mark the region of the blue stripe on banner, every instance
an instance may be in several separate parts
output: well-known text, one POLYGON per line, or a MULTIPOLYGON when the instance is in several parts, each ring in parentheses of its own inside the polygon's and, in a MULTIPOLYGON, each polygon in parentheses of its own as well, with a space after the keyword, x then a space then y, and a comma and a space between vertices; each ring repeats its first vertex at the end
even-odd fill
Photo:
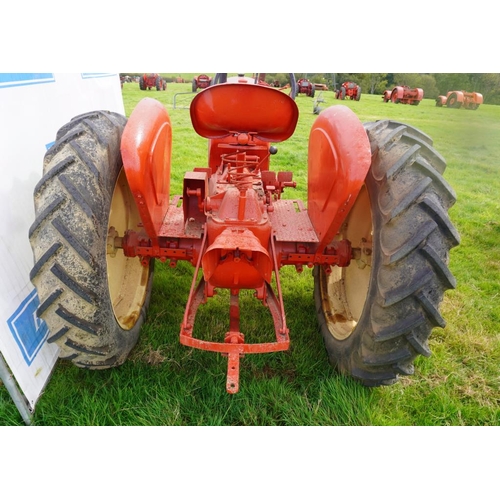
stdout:
POLYGON ((15 340, 19 347, 26 364, 30 366, 48 336, 48 328, 45 322, 36 316, 36 312, 39 305, 39 297, 34 289, 23 301, 13 315, 6 321, 15 340))
POLYGON ((53 73, 0 73, 0 89, 3 88, 17 86, 23 86, 37 84, 50 83, 55 82, 55 78, 53 73))
POLYGON ((117 76, 117 73, 81 73, 81 75, 83 79, 96 78, 108 77, 117 76))

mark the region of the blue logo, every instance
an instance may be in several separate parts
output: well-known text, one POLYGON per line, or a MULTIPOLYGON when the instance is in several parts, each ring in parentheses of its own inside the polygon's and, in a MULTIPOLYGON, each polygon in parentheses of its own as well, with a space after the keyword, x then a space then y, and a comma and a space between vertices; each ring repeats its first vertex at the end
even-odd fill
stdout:
POLYGON ((54 82, 55 78, 53 73, 0 73, 0 88, 18 86, 22 86, 47 83, 54 82))
POLYGON ((36 316, 36 312, 39 305, 39 299, 35 289, 24 300, 12 316, 7 321, 10 330, 21 351, 22 355, 28 366, 30 366, 48 336, 48 328, 45 322, 36 316))

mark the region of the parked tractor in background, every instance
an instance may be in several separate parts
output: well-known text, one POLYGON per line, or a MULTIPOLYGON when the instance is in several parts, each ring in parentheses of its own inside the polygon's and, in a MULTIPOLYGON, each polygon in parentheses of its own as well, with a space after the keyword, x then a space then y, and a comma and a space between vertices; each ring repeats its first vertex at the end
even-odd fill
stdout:
MULTIPOLYGON (((138 340, 151 298, 155 260, 174 268, 179 260, 192 264, 193 274, 178 338, 182 345, 227 356, 226 392, 238 392, 240 365, 245 355, 288 350, 290 341, 281 271, 284 266, 311 271, 316 315, 309 320, 317 321, 330 362, 335 368, 369 386, 388 385, 413 372, 417 355, 430 356, 428 339, 433 328, 446 326, 439 308, 446 290, 456 285, 448 266, 450 249, 459 244, 459 236, 447 215, 456 195, 443 177, 446 164, 426 134, 406 124, 385 119, 362 124, 352 110, 343 104, 322 109, 308 133, 307 202, 282 196, 284 190, 297 187, 292 174, 305 166, 292 164, 284 172, 271 170, 271 158, 278 152, 275 143, 283 143, 293 135, 299 119, 294 74, 289 74, 290 90, 284 91, 260 83, 262 78, 216 74, 213 83, 193 98, 189 111, 194 132, 208 141, 207 166, 185 171, 182 192, 170 195, 173 127, 166 107, 157 99, 143 98, 128 118, 117 113, 101 110, 80 114, 59 129, 54 143, 44 156, 43 174, 34 191, 35 219, 28 233, 35 261, 30 276, 41 301, 36 314, 49 326, 48 342, 58 344, 61 357, 84 369, 105 369, 123 364, 138 340), (245 335, 245 314, 240 315, 240 292, 270 313, 270 342, 245 335), (195 328, 197 311, 219 291, 229 310, 221 332, 201 332, 195 328)), ((184 166, 194 162, 188 156, 179 162, 184 166)), ((165 297, 165 310, 175 299, 165 297)))
POLYGON ((456 91, 449 91, 446 96, 438 96, 436 99, 436 106, 440 107, 445 106, 452 108, 462 108, 466 109, 475 110, 483 103, 483 98, 482 94, 476 92, 456 91))
POLYGON ((361 96, 361 87, 355 83, 347 81, 342 84, 339 89, 336 90, 335 95, 336 99, 343 100, 347 98, 353 100, 359 101, 361 96))
POLYGON ((139 77, 139 84, 140 90, 149 90, 155 87, 157 91, 165 91, 167 87, 166 82, 159 74, 155 73, 151 73, 147 74, 144 74, 139 77))
POLYGON ((320 83, 313 83, 315 90, 320 91, 328 91, 328 85, 320 83))
POLYGON ((296 93, 299 94, 305 94, 310 97, 314 97, 315 93, 315 85, 306 78, 302 78, 297 81, 297 88, 296 93))
POLYGON ((424 93, 421 88, 411 88, 407 86, 397 86, 390 90, 386 90, 382 97, 385 103, 390 101, 396 104, 402 104, 419 105, 421 100, 423 99, 424 93))
POLYGON ((204 89, 210 86, 212 81, 212 78, 207 75, 203 74, 202 74, 192 79, 192 92, 195 92, 199 89, 204 89))

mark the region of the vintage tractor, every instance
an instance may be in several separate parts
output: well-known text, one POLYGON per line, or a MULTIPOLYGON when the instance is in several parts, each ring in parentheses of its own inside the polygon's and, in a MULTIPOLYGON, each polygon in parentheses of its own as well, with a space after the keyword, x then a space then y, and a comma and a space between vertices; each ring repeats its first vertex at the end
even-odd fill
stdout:
POLYGON ((310 97, 314 97, 315 93, 315 85, 306 78, 302 78, 297 81, 296 88, 296 93, 299 94, 304 94, 310 97))
POLYGON ((436 99, 436 106, 441 107, 445 105, 450 108, 462 108, 466 109, 475 110, 483 103, 483 98, 482 94, 476 92, 456 91, 449 91, 446 96, 438 96, 436 99))
POLYGON ((139 80, 139 84, 140 90, 149 90, 155 87, 157 91, 165 91, 167 86, 165 81, 159 74, 155 73, 150 73, 148 74, 144 74, 140 76, 139 80))
POLYGON ((207 75, 203 74, 202 74, 192 79, 192 92, 195 92, 199 89, 204 89, 210 86, 212 81, 212 78, 207 75))
POLYGON ((423 99, 424 93, 421 88, 411 88, 407 86, 397 86, 390 90, 386 90, 383 95, 384 102, 390 101, 396 104, 403 103, 401 104, 419 105, 421 100, 423 99))
POLYGON ((208 164, 184 173, 182 194, 170 195, 172 124, 167 110, 157 99, 142 99, 128 118, 110 111, 95 111, 77 116, 59 130, 54 145, 45 153, 42 177, 34 189, 35 220, 28 232, 35 262, 30 277, 41 299, 37 314, 50 327, 48 341, 60 346, 60 356, 83 368, 102 369, 121 365, 136 343, 149 306, 155 259, 174 267, 178 261, 188 261, 194 270, 180 331, 181 345, 218 353, 228 358, 226 388, 229 393, 238 392, 240 361, 245 355, 288 350, 291 341, 289 328, 280 269, 293 265, 298 272, 311 267, 318 324, 331 364, 368 386, 391 384, 401 375, 412 375, 417 355, 430 356, 428 338, 433 328, 446 326, 439 309, 445 290, 455 287, 455 280, 448 267, 450 249, 460 241, 447 213, 455 201, 454 191, 442 177, 446 164, 426 134, 406 124, 384 120, 362 124, 354 113, 344 105, 329 106, 316 117, 308 137, 308 203, 282 196, 284 190, 294 188, 293 170, 275 172, 269 164, 277 146, 292 136, 299 118, 293 73, 289 93, 258 84, 259 78, 227 78, 226 74, 217 74, 212 85, 195 95, 189 111, 195 132, 208 140, 208 164), (270 342, 250 342, 240 326, 240 293, 250 291, 271 315, 274 332, 270 342), (219 291, 225 291, 228 308, 227 332, 219 338, 206 338, 195 329, 197 311, 219 291))
POLYGON ((347 81, 342 84, 339 89, 336 90, 335 95, 336 99, 345 100, 343 99, 350 98, 348 99, 359 101, 361 96, 361 87, 355 83, 347 81))

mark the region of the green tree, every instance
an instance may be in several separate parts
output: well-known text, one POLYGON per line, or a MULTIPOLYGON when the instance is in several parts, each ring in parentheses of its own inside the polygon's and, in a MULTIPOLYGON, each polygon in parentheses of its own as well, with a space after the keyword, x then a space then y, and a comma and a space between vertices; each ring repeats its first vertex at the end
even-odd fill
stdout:
POLYGON ((471 79, 472 86, 472 90, 481 93, 484 99, 484 103, 489 104, 500 104, 500 74, 496 73, 495 74, 489 73, 484 74, 474 74, 471 79))
POLYGON ((437 87, 438 87, 439 95, 446 95, 448 91, 455 90, 468 90, 471 84, 470 81, 470 74, 464 73, 436 73, 435 76, 437 87))

